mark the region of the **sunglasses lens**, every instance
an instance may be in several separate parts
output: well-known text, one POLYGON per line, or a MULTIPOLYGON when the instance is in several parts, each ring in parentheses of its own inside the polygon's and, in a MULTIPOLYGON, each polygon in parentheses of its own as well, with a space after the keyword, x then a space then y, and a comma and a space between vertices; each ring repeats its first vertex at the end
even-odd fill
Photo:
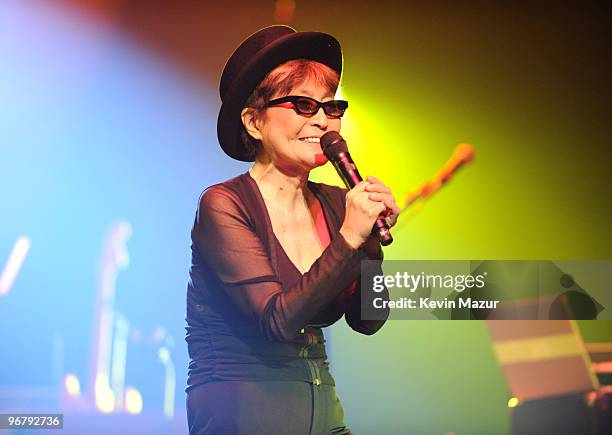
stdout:
POLYGON ((305 114, 313 114, 317 112, 318 108, 317 102, 311 99, 305 98, 300 98, 295 101, 295 106, 298 112, 305 114))
POLYGON ((346 110, 347 106, 344 101, 335 100, 329 102, 324 105, 324 111, 328 116, 339 117, 343 116, 345 110, 346 110))

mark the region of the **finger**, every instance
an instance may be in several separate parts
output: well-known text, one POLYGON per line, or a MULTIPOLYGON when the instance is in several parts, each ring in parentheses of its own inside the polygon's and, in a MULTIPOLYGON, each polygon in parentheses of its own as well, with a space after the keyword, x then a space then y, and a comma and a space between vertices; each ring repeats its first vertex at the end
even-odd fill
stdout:
POLYGON ((380 193, 376 192, 374 193, 370 193, 368 194, 368 198, 373 201, 384 202, 387 207, 392 208, 393 205, 395 205, 395 201, 393 196, 387 193, 380 193))
POLYGON ((371 192, 378 192, 391 193, 391 191, 388 187, 383 184, 379 183, 372 183, 366 186, 366 191, 371 192))
POLYGON ((397 222, 397 216, 394 217, 392 216, 386 218, 387 226, 388 224, 389 228, 393 228, 397 222))
POLYGON ((370 193, 369 192, 368 197, 370 200, 379 202, 384 200, 384 197, 382 193, 370 193))
POLYGON ((366 187, 369 183, 369 182, 364 180, 365 181, 360 182, 357 184, 347 192, 346 197, 347 202, 349 198, 353 198, 360 193, 365 191, 365 185, 366 187))
POLYGON ((385 212, 386 208, 383 203, 376 203, 376 206, 372 207, 370 210, 370 216, 373 217, 378 216, 384 212, 385 212))
POLYGON ((391 189, 388 187, 378 179, 377 178, 372 176, 369 176, 365 178, 372 183, 365 188, 367 189, 365 190, 374 192, 375 191, 389 193, 391 193, 391 189))
POLYGON ((353 190, 357 192, 365 191, 366 186, 370 185, 371 183, 365 179, 354 186, 351 190, 353 190))
POLYGON ((376 193, 371 193, 368 195, 370 200, 378 202, 382 202, 385 205, 386 209, 387 216, 395 216, 399 215, 401 211, 399 207, 396 203, 394 199, 391 195, 380 194, 376 193))

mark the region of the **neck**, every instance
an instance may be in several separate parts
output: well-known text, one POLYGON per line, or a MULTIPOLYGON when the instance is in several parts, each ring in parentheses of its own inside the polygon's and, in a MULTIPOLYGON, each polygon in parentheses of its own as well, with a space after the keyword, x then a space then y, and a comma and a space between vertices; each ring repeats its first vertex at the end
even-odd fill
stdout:
POLYGON ((307 188, 307 184, 309 171, 292 171, 283 169, 278 167, 271 162, 266 162, 256 161, 249 171, 250 174, 258 185, 264 199, 272 200, 277 205, 281 205, 292 208, 307 203, 309 192, 307 188))

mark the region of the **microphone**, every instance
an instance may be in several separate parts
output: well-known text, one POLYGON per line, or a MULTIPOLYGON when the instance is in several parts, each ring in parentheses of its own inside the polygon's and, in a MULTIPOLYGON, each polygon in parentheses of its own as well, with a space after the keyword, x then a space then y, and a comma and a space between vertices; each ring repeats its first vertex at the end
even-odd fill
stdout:
MULTIPOLYGON (((345 141, 339 133, 335 131, 329 131, 320 137, 320 145, 325 155, 333 165, 346 186, 350 189, 363 180, 358 171, 348 151, 347 145, 345 141)), ((384 213, 381 213, 374 224, 372 232, 377 234, 381 245, 386 246, 394 242, 385 218, 384 213)))

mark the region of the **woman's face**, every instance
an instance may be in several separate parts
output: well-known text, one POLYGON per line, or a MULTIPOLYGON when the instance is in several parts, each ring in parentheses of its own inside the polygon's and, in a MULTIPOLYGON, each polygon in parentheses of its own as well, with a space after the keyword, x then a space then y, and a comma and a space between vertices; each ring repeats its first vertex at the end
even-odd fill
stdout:
MULTIPOLYGON (((258 128, 266 157, 277 166, 293 172, 295 170, 310 170, 326 163, 327 159, 321 150, 319 139, 323 134, 329 131, 340 131, 341 123, 340 118, 328 117, 321 107, 316 114, 309 116, 300 115, 293 108, 280 106, 270 106, 261 114, 258 124, 258 128)), ((288 95, 310 97, 322 103, 333 99, 334 94, 325 87, 311 79, 292 89, 288 95)), ((279 98, 286 95, 274 95, 272 99, 279 98)))

